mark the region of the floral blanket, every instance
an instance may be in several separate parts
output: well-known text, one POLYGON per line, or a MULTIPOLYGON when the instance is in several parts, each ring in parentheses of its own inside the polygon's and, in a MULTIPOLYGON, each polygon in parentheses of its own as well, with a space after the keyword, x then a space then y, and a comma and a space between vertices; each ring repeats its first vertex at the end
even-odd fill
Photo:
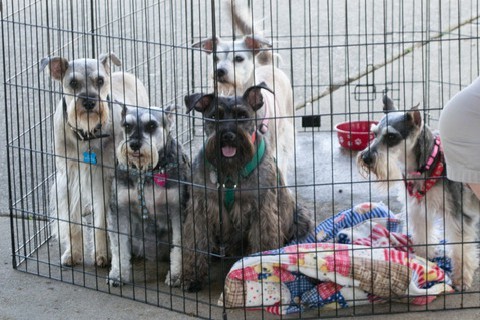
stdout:
POLYGON ((242 259, 235 263, 226 277, 224 292, 217 303, 228 308, 241 307, 256 309, 263 308, 272 314, 288 314, 303 311, 310 308, 344 308, 354 304, 357 306, 374 302, 397 301, 415 304, 426 304, 434 300, 439 294, 453 291, 450 280, 443 269, 436 264, 414 255, 409 249, 410 238, 402 233, 403 221, 396 218, 383 203, 365 203, 340 213, 318 225, 314 234, 301 243, 294 243, 284 248, 259 253, 242 259))

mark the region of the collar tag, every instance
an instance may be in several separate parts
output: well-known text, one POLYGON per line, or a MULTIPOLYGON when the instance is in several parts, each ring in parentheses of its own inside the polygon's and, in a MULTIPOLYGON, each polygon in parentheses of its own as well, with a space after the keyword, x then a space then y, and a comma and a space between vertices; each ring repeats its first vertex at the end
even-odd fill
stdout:
POLYGON ((153 179, 156 185, 162 187, 166 187, 167 180, 168 178, 168 174, 165 172, 161 172, 153 175, 153 179))
POLYGON ((95 152, 93 152, 85 151, 83 154, 83 162, 95 165, 97 164, 97 156, 95 152))

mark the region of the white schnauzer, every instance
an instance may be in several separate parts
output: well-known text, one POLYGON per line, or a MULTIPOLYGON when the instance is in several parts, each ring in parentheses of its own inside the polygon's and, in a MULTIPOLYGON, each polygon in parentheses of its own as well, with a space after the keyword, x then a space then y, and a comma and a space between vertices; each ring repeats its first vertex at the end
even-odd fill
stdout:
POLYGON ((434 134, 424 123, 420 112, 415 106, 407 112, 397 111, 391 99, 384 95, 383 102, 385 115, 377 125, 371 126, 375 138, 365 150, 358 154, 357 162, 362 174, 367 177, 368 172, 372 172, 380 182, 386 183, 397 178, 401 181, 402 177, 408 195, 405 210, 408 217, 408 222, 417 254, 424 257, 432 257, 435 249, 429 245, 437 244, 435 228, 437 219, 442 219, 446 238, 451 245, 447 244, 454 267, 453 282, 457 289, 466 289, 471 286, 474 274, 479 265, 478 253, 475 242, 478 222, 480 217, 478 200, 470 189, 461 183, 451 181, 446 178, 446 167, 439 135, 434 134))
POLYGON ((52 207, 52 215, 58 223, 53 229, 60 241, 63 252, 61 260, 62 265, 71 266, 83 262, 84 231, 91 229, 82 224, 82 216, 92 214, 94 223, 93 244, 93 258, 97 266, 103 267, 108 264, 107 254, 106 214, 114 171, 115 145, 115 134, 121 131, 119 127, 122 107, 110 102, 117 99, 128 105, 148 106, 148 94, 142 83, 131 74, 120 72, 110 73, 110 61, 119 67, 121 63, 114 53, 103 54, 97 59, 78 59, 71 61, 61 57, 48 57, 41 60, 41 69, 48 67, 51 77, 62 84, 63 96, 57 106, 54 117, 54 131, 56 163, 56 178, 51 190, 50 202, 52 207))
POLYGON ((246 89, 263 82, 273 91, 262 90, 264 107, 258 111, 258 118, 257 125, 261 133, 266 136, 272 149, 272 153, 277 160, 278 166, 284 177, 286 183, 288 187, 287 176, 294 163, 294 117, 293 90, 288 76, 281 70, 273 65, 272 55, 270 50, 271 44, 261 36, 252 34, 253 28, 250 23, 252 19, 246 10, 240 10, 233 0, 227 0, 226 5, 228 13, 232 15, 234 27, 244 36, 238 40, 225 40, 218 37, 206 39, 194 44, 193 48, 199 48, 208 54, 212 54, 215 67, 211 75, 219 94, 230 96, 242 96, 246 89))
MULTIPOLYGON (((175 107, 159 108, 152 107, 149 109, 124 107, 122 114, 122 125, 124 137, 117 149, 118 164, 114 181, 107 222, 112 256, 112 265, 107 281, 110 285, 117 286, 130 281, 132 275, 131 256, 141 256, 155 261, 165 257, 172 242, 171 256, 180 255, 182 214, 188 197, 186 181, 190 171, 190 163, 181 146, 172 135, 171 130, 175 122, 175 107)), ((172 265, 176 274, 182 265, 172 265)))

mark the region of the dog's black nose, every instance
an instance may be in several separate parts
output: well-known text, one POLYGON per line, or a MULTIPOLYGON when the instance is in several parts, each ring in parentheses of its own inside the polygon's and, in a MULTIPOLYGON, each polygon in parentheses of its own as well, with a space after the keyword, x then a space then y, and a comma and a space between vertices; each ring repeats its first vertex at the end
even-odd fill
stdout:
POLYGON ((136 140, 135 141, 131 141, 129 144, 131 150, 135 151, 139 151, 141 147, 141 142, 140 142, 136 140))
POLYGON ((366 151, 368 152, 363 152, 361 156, 362 161, 367 165, 370 165, 374 163, 374 159, 375 159, 374 155, 370 152, 366 151))
POLYGON ((225 69, 221 68, 218 68, 216 71, 216 77, 217 79, 222 78, 227 74, 225 73, 227 73, 225 69))
POLYGON ((85 98, 82 103, 83 107, 87 110, 91 110, 95 108, 96 104, 96 99, 90 98, 85 98))
POLYGON ((236 138, 236 134, 233 132, 229 132, 231 131, 227 132, 226 132, 222 134, 222 141, 227 142, 233 142, 236 138))

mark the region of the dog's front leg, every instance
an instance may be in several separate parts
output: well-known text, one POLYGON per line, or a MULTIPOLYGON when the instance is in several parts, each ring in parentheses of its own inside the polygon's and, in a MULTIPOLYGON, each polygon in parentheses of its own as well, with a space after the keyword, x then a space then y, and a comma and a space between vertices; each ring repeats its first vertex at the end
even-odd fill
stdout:
POLYGON ((176 210, 171 210, 176 213, 171 215, 172 227, 172 244, 173 246, 170 253, 170 269, 166 276, 165 283, 169 286, 174 287, 178 287, 181 285, 182 265, 182 257, 181 242, 182 229, 181 218, 179 212, 180 209, 176 210))
POLYGON ((254 218, 251 222, 251 226, 248 235, 250 253, 254 253, 272 249, 280 248, 284 244, 285 238, 285 230, 283 223, 279 217, 280 213, 276 197, 271 197, 274 199, 267 199, 271 196, 267 196, 261 205, 257 214, 251 214, 254 218))
MULTIPOLYGON (((193 206, 191 203, 187 211, 187 217, 183 229, 184 238, 183 245, 183 272, 182 279, 183 289, 190 292, 196 292, 201 290, 203 279, 207 273, 207 265, 209 252, 209 248, 213 245, 212 236, 213 221, 208 221, 207 216, 207 209, 205 201, 199 200, 206 195, 202 192, 193 196, 193 206)), ((218 209, 214 211, 218 212, 218 209)))
POLYGON ((58 227, 54 231, 58 236, 61 246, 64 251, 61 258, 62 265, 69 266, 73 266, 83 261, 83 240, 81 215, 79 194, 78 189, 78 177, 72 173, 69 177, 59 169, 57 176, 56 182, 52 187, 50 200, 56 213, 55 217, 58 218, 58 227))
POLYGON ((93 250, 92 254, 96 265, 100 267, 105 267, 108 265, 107 250, 106 218, 107 208, 107 202, 105 198, 110 195, 111 185, 111 179, 104 184, 102 177, 104 175, 98 174, 98 179, 94 185, 100 188, 94 188, 93 197, 93 208, 95 232, 94 233, 93 250))
POLYGON ((111 252, 112 256, 111 267, 107 280, 108 284, 115 287, 131 281, 132 270, 131 261, 130 223, 128 215, 128 211, 123 213, 118 211, 114 210, 108 213, 108 222, 109 230, 108 234, 110 242, 111 252))
POLYGON ((418 202, 416 198, 408 198, 408 206, 406 211, 408 222, 408 233, 412 235, 412 241, 415 246, 414 250, 417 255, 424 258, 434 258, 434 247, 429 245, 435 243, 433 230, 434 222, 434 214, 427 215, 428 209, 426 209, 424 201, 418 202))

